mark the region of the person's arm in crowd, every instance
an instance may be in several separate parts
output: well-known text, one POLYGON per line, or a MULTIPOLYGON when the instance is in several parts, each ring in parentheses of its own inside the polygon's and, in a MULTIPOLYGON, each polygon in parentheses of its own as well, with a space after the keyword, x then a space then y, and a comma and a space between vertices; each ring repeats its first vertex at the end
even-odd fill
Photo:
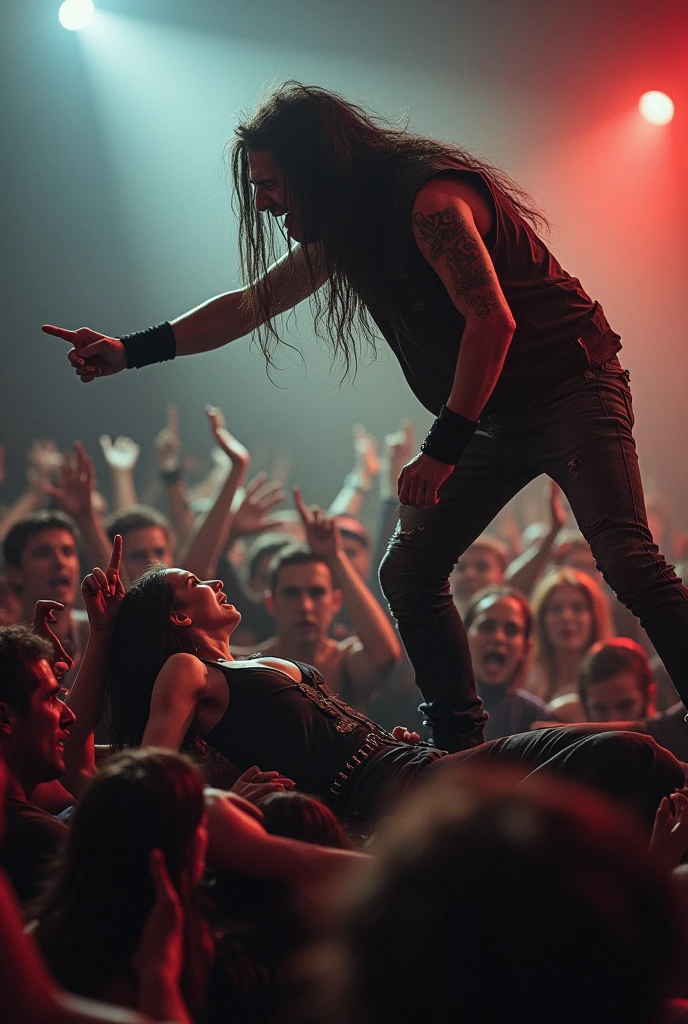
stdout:
POLYGON ((53 482, 53 476, 62 464, 63 458, 54 441, 47 439, 33 440, 28 453, 26 470, 27 488, 12 505, 6 508, 0 520, 0 544, 16 522, 40 508, 45 502, 47 489, 53 482))
POLYGON ((548 566, 552 549, 560 530, 564 526, 567 516, 563 503, 561 490, 555 482, 549 480, 549 531, 509 564, 505 574, 509 584, 527 596, 531 593, 539 577, 548 566))
MULTIPOLYGON (((171 322, 175 356, 191 355, 219 348, 252 332, 265 322, 265 318, 252 309, 247 288, 241 288, 213 298, 171 322)), ((291 309, 323 285, 328 277, 321 249, 317 244, 307 245, 308 259, 302 246, 298 244, 269 268, 264 279, 270 294, 268 320, 291 309)), ((67 357, 78 375, 85 384, 99 377, 115 374, 127 368, 127 353, 124 343, 119 339, 85 328, 75 331, 43 324, 43 332, 62 338, 74 345, 67 357)))
POLYGON ((125 436, 117 436, 113 442, 109 435, 100 435, 99 441, 103 454, 109 468, 112 486, 114 509, 119 510, 135 505, 138 500, 134 477, 134 470, 140 454, 140 446, 130 438, 125 436))
POLYGON ((206 409, 212 433, 219 448, 229 459, 230 469, 212 507, 205 516, 200 517, 179 554, 179 561, 187 569, 202 579, 212 578, 227 547, 232 523, 232 505, 238 489, 245 480, 250 461, 249 451, 226 429, 223 415, 220 409, 208 405, 206 409))
POLYGON ((159 431, 154 440, 158 465, 158 471, 165 489, 168 512, 180 545, 184 542, 193 527, 195 517, 189 503, 182 463, 182 448, 179 427, 178 408, 174 405, 168 405, 166 412, 166 425, 159 431))
POLYGON ((379 462, 377 454, 377 440, 360 424, 355 424, 352 429, 352 434, 354 453, 354 465, 352 470, 346 477, 340 490, 328 508, 328 515, 333 516, 346 515, 357 516, 367 494, 371 490, 373 482, 379 471, 379 462))
POLYGON ((48 485, 45 491, 58 501, 65 512, 73 518, 81 533, 87 557, 95 565, 107 564, 110 556, 111 543, 102 525, 101 520, 94 507, 93 496, 95 489, 95 473, 93 461, 85 452, 81 443, 77 441, 75 445, 75 453, 67 452, 64 457, 64 462, 59 471, 59 482, 57 486, 48 485))
POLYGON ((348 677, 359 692, 369 694, 381 681, 402 655, 401 646, 395 631, 380 605, 353 567, 342 546, 340 534, 335 521, 318 508, 310 509, 305 505, 300 490, 294 487, 295 502, 304 526, 307 542, 315 554, 326 561, 332 574, 334 587, 341 591, 344 606, 360 643, 347 652, 346 667, 348 677))
POLYGON ((304 890, 327 881, 367 859, 367 855, 348 850, 340 850, 268 834, 260 821, 262 815, 223 790, 206 790, 206 808, 209 834, 208 863, 214 868, 253 877, 280 881, 304 890))
POLYGON ((65 744, 65 757, 66 771, 61 781, 77 799, 88 779, 95 773, 96 767, 93 731, 102 714, 103 682, 113 626, 125 593, 120 574, 122 539, 118 534, 114 539, 108 565, 105 571, 97 566, 83 581, 81 591, 89 620, 89 637, 77 676, 66 698, 68 705, 76 716, 65 744))
POLYGON ((480 416, 498 381, 516 326, 476 220, 488 231, 489 224, 482 225, 484 202, 473 189, 456 179, 437 176, 421 187, 414 201, 412 221, 414 236, 419 251, 438 276, 465 323, 450 394, 421 451, 402 471, 399 494, 402 503, 414 507, 432 507, 439 502, 438 491, 448 478, 473 434, 480 416))

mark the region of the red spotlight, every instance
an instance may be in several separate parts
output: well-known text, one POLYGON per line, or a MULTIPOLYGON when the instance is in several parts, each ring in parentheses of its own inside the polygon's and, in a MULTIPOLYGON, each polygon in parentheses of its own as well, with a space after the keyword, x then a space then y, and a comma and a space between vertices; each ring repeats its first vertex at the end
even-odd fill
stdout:
POLYGON ((666 125, 674 118, 674 104, 670 97, 663 93, 658 91, 648 91, 641 96, 638 106, 641 114, 645 120, 654 125, 666 125))

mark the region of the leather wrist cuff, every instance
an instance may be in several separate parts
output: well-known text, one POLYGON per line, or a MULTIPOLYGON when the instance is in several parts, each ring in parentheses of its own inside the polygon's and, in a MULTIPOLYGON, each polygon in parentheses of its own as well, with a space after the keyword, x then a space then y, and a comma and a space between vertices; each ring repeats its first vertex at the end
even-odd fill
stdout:
POLYGON ((155 363, 174 359, 176 355, 176 343, 173 330, 169 322, 164 322, 148 329, 123 336, 119 339, 124 345, 127 356, 127 368, 138 368, 155 363))
POLYGON ((420 447, 421 451, 438 461, 448 465, 456 465, 478 426, 479 421, 472 421, 452 411, 443 405, 438 416, 420 447))

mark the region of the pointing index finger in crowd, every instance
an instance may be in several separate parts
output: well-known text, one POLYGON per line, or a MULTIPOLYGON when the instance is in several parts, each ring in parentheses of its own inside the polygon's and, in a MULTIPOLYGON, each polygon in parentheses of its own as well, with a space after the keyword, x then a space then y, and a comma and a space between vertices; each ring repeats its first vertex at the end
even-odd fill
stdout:
POLYGON ((111 558, 108 567, 108 571, 119 573, 122 554, 122 536, 118 534, 114 537, 111 558))
POLYGON ((311 513, 305 504, 303 500, 302 494, 298 486, 293 486, 294 502, 301 518, 305 525, 310 525, 313 518, 311 513))

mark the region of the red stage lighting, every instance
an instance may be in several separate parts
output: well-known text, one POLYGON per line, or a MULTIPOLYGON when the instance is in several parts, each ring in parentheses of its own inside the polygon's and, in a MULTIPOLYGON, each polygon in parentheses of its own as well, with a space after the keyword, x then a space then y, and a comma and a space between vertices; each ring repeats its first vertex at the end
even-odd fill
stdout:
POLYGON ((674 104, 670 97, 663 93, 658 91, 648 91, 641 96, 638 106, 641 114, 649 123, 656 125, 666 125, 674 118, 674 104))

